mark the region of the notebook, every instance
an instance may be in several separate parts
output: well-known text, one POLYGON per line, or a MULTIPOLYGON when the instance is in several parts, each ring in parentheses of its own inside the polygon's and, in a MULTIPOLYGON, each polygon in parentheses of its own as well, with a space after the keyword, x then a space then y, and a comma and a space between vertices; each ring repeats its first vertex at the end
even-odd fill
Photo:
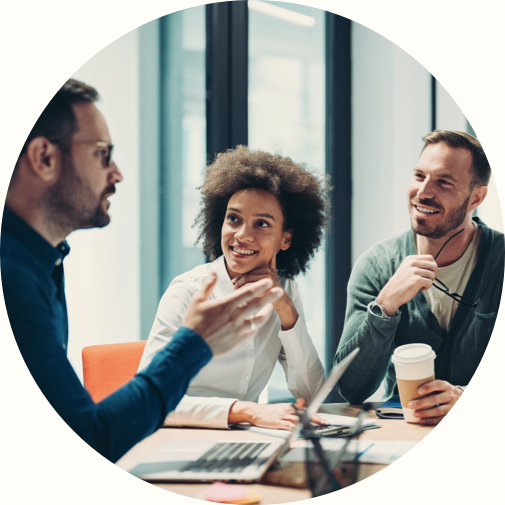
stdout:
POLYGON ((404 419, 402 407, 400 401, 399 395, 395 395, 384 403, 377 407, 376 412, 377 417, 385 419, 404 419))
MULTIPOLYGON (((170 442, 151 454, 140 463, 130 470, 131 474, 148 481, 203 482, 221 481, 230 482, 256 482, 260 480, 274 461, 278 460, 288 452, 292 443, 297 439, 302 427, 299 422, 286 440, 200 440, 196 439, 174 440, 170 442)), ((328 377, 307 407, 309 417, 316 412, 359 351, 357 348, 333 368, 328 377)))

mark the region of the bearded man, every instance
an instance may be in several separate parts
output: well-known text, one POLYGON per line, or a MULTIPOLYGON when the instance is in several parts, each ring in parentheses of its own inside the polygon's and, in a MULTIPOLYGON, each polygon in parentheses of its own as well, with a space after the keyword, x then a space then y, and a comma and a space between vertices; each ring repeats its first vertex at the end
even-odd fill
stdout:
POLYGON ((468 133, 437 129, 424 137, 424 147, 408 187, 408 203, 412 229, 400 236, 375 245, 357 260, 348 284, 348 298, 344 331, 334 361, 339 362, 355 348, 360 347, 361 351, 339 383, 338 390, 351 403, 361 403, 378 389, 384 379, 387 399, 397 392, 396 377, 391 357, 396 347, 411 343, 428 343, 436 353, 435 379, 418 388, 419 399, 410 402, 408 406, 421 424, 437 424, 457 402, 478 366, 490 338, 496 318, 502 290, 504 270, 504 235, 489 228, 473 213, 486 197, 491 170, 480 142, 468 133))
POLYGON ((207 300, 218 278, 212 273, 189 303, 180 327, 169 344, 160 351, 147 368, 125 385, 97 404, 81 384, 67 357, 68 326, 63 263, 70 250, 66 238, 73 230, 106 226, 109 222, 110 198, 123 177, 112 157, 113 146, 105 119, 95 105, 98 97, 97 89, 71 78, 55 95, 44 110, 27 139, 16 164, 6 198, 1 229, 1 271, 5 302, 13 333, 23 358, 37 385, 58 414, 83 440, 109 460, 116 461, 128 450, 161 426, 168 413, 176 407, 194 376, 213 356, 225 353, 249 337, 268 320, 273 302, 283 294, 282 289, 272 288, 272 281, 265 280, 218 300, 207 300))

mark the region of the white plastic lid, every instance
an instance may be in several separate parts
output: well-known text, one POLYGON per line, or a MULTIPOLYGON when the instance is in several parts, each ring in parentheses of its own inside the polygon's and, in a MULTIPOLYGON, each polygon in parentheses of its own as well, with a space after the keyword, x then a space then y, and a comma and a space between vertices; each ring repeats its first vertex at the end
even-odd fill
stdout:
POLYGON ((406 364, 415 363, 427 360, 433 360, 436 356, 430 345, 419 343, 414 343, 401 346, 395 349, 392 359, 392 362, 396 364, 406 364))

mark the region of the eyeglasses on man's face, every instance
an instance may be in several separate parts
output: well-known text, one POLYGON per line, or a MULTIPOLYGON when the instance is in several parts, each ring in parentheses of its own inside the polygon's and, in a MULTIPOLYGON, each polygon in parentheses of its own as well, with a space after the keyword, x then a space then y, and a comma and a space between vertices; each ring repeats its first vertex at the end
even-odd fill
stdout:
MULTIPOLYGON (((104 141, 74 141, 73 144, 86 144, 93 145, 101 150, 101 160, 103 168, 109 168, 112 158, 112 154, 114 146, 110 142, 104 141)), ((56 144, 60 144, 63 143, 59 140, 51 140, 50 138, 50 142, 56 144)))

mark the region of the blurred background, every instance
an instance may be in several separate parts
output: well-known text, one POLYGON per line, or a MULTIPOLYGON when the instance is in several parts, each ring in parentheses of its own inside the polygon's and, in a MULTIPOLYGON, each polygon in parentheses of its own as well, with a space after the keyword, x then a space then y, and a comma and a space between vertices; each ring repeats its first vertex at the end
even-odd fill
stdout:
MULTIPOLYGON (((376 33, 345 18, 310 7, 286 3, 254 0, 204 5, 171 14, 132 31, 105 48, 72 76, 96 87, 102 97, 98 105, 106 117, 115 147, 114 158, 125 177, 111 203, 111 224, 104 230, 82 230, 69 235, 72 253, 66 260, 66 285, 70 327, 69 359, 82 378, 81 350, 86 345, 133 341, 148 338, 160 297, 174 277, 205 261, 200 247, 195 247, 196 230, 191 227, 199 208, 199 191, 206 164, 219 152, 239 144, 288 156, 317 172, 331 174, 332 223, 324 245, 313 260, 308 274, 298 279, 303 297, 308 328, 322 361, 328 371, 342 331, 347 280, 355 260, 376 242, 398 235, 410 228, 405 190, 422 148, 422 136, 434 129, 454 129, 476 134, 455 102, 430 73, 396 45, 376 33)), ((504 231, 495 183, 491 180, 490 193, 477 212, 488 226, 504 231)), ((290 398, 282 371, 278 366, 261 401, 278 401, 290 398)))

